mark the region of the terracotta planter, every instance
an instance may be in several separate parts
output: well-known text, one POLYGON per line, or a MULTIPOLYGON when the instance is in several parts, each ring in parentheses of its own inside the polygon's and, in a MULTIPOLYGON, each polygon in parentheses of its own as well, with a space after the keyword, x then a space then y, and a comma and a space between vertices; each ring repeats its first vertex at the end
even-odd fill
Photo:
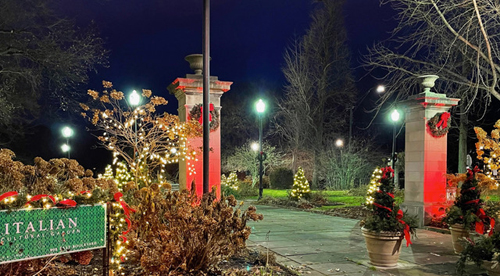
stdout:
POLYGON ((500 276, 500 265, 498 265, 494 268, 492 268, 492 262, 488 261, 484 261, 482 265, 482 267, 486 270, 487 270, 489 276, 500 276))
POLYGON ((463 228, 465 227, 461 224, 455 224, 451 226, 450 225, 450 229, 452 238, 452 242, 455 254, 459 254, 463 251, 464 247, 464 243, 463 238, 468 238, 469 236, 469 230, 463 228))
POLYGON ((382 232, 378 233, 362 228, 362 233, 365 238, 367 250, 369 255, 370 263, 375 266, 384 267, 395 267, 398 262, 401 250, 403 236, 398 232, 382 232))

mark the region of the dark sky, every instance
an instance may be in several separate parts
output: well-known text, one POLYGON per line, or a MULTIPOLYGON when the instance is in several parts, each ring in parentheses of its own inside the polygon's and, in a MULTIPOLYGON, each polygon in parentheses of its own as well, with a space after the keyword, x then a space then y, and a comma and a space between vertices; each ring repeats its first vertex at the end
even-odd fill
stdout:
MULTIPOLYGON (((183 76, 191 71, 184 57, 193 53, 202 53, 202 18, 203 0, 74 0, 65 2, 58 11, 70 18, 76 18, 78 25, 85 26, 94 21, 107 42, 107 48, 111 50, 110 57, 110 67, 99 71, 97 75, 92 75, 89 88, 101 91, 101 80, 111 80, 116 88, 125 92, 143 88, 152 89, 154 94, 162 95, 168 98, 171 111, 175 111, 177 103, 174 97, 169 95, 166 88, 175 78, 183 76)), ((315 5, 309 0, 253 0, 245 1, 223 0, 211 0, 211 75, 217 75, 220 79, 234 82, 232 89, 229 93, 239 93, 238 89, 242 84, 250 82, 281 88, 285 82, 281 70, 283 63, 283 52, 293 39, 304 34, 310 22, 310 13, 315 5)), ((352 52, 352 67, 359 66, 360 54, 364 53, 367 46, 380 39, 384 38, 394 25, 391 19, 391 10, 387 7, 380 8, 377 0, 346 0, 345 17, 349 38, 349 46, 352 52)), ((369 77, 358 81, 359 94, 363 94, 378 83, 369 77)), ((90 137, 82 125, 77 131, 84 137, 90 137)), ((81 143, 77 150, 87 152, 88 144, 81 143)), ((363 69, 357 69, 357 78, 365 74, 363 69)), ((77 159, 81 154, 74 152, 77 159)))

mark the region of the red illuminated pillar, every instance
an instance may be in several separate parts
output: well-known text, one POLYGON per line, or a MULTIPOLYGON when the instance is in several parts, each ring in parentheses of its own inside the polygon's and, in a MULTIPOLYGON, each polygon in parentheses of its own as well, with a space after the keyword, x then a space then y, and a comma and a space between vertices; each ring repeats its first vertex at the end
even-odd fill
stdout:
MULTIPOLYGON (((174 94, 178 100, 178 112, 180 120, 184 121, 188 120, 191 109, 198 104, 202 104, 203 96, 203 80, 201 72, 202 64, 202 55, 190 55, 185 58, 190 64, 191 69, 195 70, 195 74, 186 74, 186 78, 178 78, 171 84, 167 88, 171 94, 174 94)), ((202 151, 203 141, 202 137, 188 138, 188 145, 190 149, 196 151, 197 160, 181 160, 179 163, 179 183, 180 189, 195 189, 197 194, 201 196, 203 193, 203 156, 202 151), (193 182, 196 187, 191 187, 193 182)), ((209 180, 210 191, 214 185, 217 189, 217 195, 220 199, 221 153, 220 124, 218 128, 210 133, 210 141, 209 180)), ((217 76, 210 76, 210 101, 213 105, 215 110, 219 113, 219 121, 222 121, 220 100, 221 96, 230 89, 232 82, 223 81, 219 81, 217 76)))
POLYGON ((428 120, 434 117, 441 118, 441 114, 449 111, 450 108, 458 104, 459 99, 447 98, 445 94, 441 94, 429 91, 433 86, 437 76, 422 76, 423 82, 424 92, 410 97, 406 104, 407 106, 405 120, 406 124, 405 145, 405 200, 402 207, 407 210, 410 214, 417 215, 420 221, 420 226, 428 224, 433 217, 439 217, 443 215, 447 206, 446 199, 446 183, 447 155, 447 133, 438 138, 430 129, 428 125, 428 120))

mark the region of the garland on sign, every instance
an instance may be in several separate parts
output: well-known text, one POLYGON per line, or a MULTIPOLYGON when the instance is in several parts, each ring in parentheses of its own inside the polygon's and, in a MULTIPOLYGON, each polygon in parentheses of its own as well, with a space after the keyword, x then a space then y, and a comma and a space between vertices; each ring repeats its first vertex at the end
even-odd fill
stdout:
POLYGON ((442 113, 438 113, 434 116, 428 120, 427 125, 428 129, 432 136, 438 138, 443 136, 447 134, 449 130, 450 126, 450 113, 448 112, 444 112, 442 113))
MULTIPOLYGON (((220 125, 219 114, 212 103, 211 102, 209 106, 210 110, 209 115, 210 128, 210 132, 216 131, 220 125)), ((203 105, 201 104, 197 104, 193 106, 193 107, 190 111, 189 116, 189 120, 194 120, 198 121, 202 126, 203 120, 203 105)))

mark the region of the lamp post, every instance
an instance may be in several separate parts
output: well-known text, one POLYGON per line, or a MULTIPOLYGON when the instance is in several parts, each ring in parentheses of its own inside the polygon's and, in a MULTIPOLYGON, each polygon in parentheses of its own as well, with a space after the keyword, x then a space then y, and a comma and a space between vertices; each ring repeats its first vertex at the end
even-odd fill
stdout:
POLYGON ((262 184, 263 167, 264 155, 262 145, 262 140, 263 124, 262 120, 263 114, 265 111, 265 104, 262 99, 259 99, 256 104, 256 110, 258 114, 259 118, 259 153, 258 157, 259 161, 259 201, 262 197, 263 193, 263 182, 262 184))
POLYGON ((70 157, 70 150, 71 148, 69 142, 69 138, 73 136, 74 132, 73 129, 67 126, 64 126, 61 131, 64 138, 66 138, 66 144, 62 144, 61 148, 63 152, 67 152, 68 160, 70 157))
MULTIPOLYGON (((400 115, 397 109, 394 109, 391 114, 391 118, 393 125, 393 132, 392 151, 391 160, 392 164, 391 166, 394 171, 395 161, 395 155, 396 137, 396 125, 400 118, 400 115)), ((394 177, 393 179, 393 184, 394 182, 394 177)))
MULTIPOLYGON (((128 101, 129 99, 129 106, 130 104, 133 108, 134 107, 138 106, 141 100, 140 96, 135 89, 133 91, 129 96, 128 101)), ((134 154, 134 160, 137 152, 137 119, 138 117, 134 110, 134 122, 135 132, 134 130, 135 135, 134 154)))

